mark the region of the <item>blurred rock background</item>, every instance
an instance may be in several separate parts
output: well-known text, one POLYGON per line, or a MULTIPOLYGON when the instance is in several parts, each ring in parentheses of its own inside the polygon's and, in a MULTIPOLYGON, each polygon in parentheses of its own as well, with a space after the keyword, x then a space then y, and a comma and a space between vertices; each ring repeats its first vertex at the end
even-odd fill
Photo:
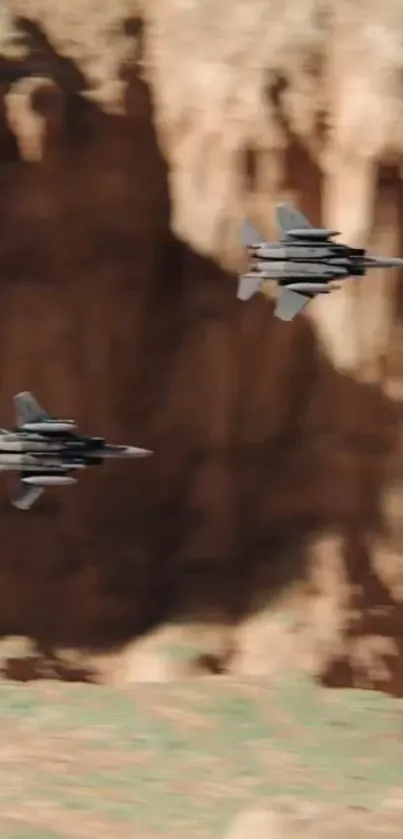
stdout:
MULTIPOLYGON (((75 648, 100 655, 167 623, 167 633, 192 634, 203 653, 190 671, 260 675, 298 666, 330 685, 360 685, 403 695, 402 371, 402 277, 380 272, 310 306, 308 315, 287 326, 273 319, 270 291, 243 304, 236 300, 236 272, 244 263, 237 237, 240 220, 248 215, 264 234, 274 235, 273 208, 278 200, 292 199, 317 222, 337 228, 349 244, 370 245, 386 255, 402 254, 403 7, 399 0, 247 0, 232 0, 231 9, 217 0, 69 0, 0 0, 0 406, 3 425, 12 424, 12 394, 30 388, 54 415, 71 415, 90 432, 156 449, 153 460, 122 468, 118 464, 82 477, 75 490, 49 493, 33 512, 24 516, 8 505, 12 482, 6 474, 0 482, 0 633, 5 636, 27 636, 48 649, 75 648)), ((125 651, 118 666, 129 672, 125 651)))

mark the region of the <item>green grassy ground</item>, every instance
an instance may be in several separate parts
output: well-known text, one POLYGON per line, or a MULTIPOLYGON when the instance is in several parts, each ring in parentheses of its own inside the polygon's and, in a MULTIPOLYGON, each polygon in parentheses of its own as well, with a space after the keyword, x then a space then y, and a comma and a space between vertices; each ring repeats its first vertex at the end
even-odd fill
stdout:
POLYGON ((403 702, 365 691, 327 691, 296 677, 275 687, 263 683, 245 684, 221 678, 180 685, 139 685, 127 692, 98 686, 40 682, 27 685, 0 683, 0 834, 3 839, 64 839, 68 837, 162 837, 221 836, 240 811, 268 802, 298 810, 298 802, 311 803, 321 813, 376 810, 378 817, 403 825, 403 702), (400 815, 386 802, 402 800, 400 815))

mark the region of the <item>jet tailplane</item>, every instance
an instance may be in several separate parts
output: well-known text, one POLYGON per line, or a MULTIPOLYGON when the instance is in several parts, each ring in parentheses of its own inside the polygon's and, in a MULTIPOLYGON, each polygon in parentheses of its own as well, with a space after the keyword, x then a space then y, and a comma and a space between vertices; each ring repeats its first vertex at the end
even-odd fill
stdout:
POLYGON ((26 485, 21 482, 20 490, 11 500, 13 506, 20 510, 29 510, 36 502, 43 493, 44 492, 44 488, 40 486, 26 485))
POLYGON ((239 282, 237 294, 238 299, 245 301, 250 299, 255 294, 259 291, 262 283, 262 276, 259 274, 246 274, 241 277, 239 282))

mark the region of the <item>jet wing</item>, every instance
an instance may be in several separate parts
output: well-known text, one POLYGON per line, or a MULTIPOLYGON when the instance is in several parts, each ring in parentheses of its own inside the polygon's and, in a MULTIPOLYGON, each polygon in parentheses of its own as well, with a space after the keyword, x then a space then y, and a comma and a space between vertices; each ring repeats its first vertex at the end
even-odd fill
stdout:
POLYGON ((279 204, 276 209, 276 217, 278 226, 283 235, 284 235, 293 230, 308 229, 312 228, 312 225, 308 219, 299 211, 292 206, 284 203, 285 204, 279 204))
POLYGON ((18 493, 13 497, 12 502, 13 506, 20 510, 26 510, 30 509, 43 493, 45 488, 38 486, 28 486, 21 483, 18 493))
POLYGON ((14 396, 14 403, 18 427, 28 423, 46 421, 51 419, 50 415, 40 406, 34 397, 29 391, 19 393, 14 396))
POLYGON ((274 313, 276 317, 283 321, 292 321, 305 307, 310 302, 311 297, 283 287, 277 300, 274 313))

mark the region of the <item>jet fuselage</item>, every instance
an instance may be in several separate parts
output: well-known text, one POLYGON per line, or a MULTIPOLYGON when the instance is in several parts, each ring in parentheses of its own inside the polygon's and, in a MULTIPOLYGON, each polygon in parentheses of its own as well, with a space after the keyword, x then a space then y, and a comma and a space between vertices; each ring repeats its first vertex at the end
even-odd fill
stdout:
POLYGON ((92 437, 69 431, 62 431, 56 428, 56 422, 53 428, 47 434, 44 429, 41 433, 18 429, 12 431, 0 430, 0 471, 36 471, 43 470, 43 475, 48 471, 54 475, 59 473, 63 475, 89 466, 100 465, 108 458, 137 457, 149 454, 148 450, 128 446, 107 444, 103 437, 92 437))
MULTIPOLYGON (((302 230, 301 236, 295 244, 293 240, 295 233, 290 234, 290 238, 278 242, 249 245, 250 259, 249 273, 257 272, 264 279, 271 279, 285 283, 299 279, 303 280, 305 275, 309 275, 312 283, 321 283, 322 279, 328 280, 353 276, 364 276, 368 268, 375 267, 402 267, 402 260, 392 258, 372 257, 362 248, 355 248, 342 244, 326 240, 318 241, 307 235, 310 231, 305 231, 306 241, 302 240, 302 230)), ((313 232, 318 236, 319 231, 315 229, 313 232)))

